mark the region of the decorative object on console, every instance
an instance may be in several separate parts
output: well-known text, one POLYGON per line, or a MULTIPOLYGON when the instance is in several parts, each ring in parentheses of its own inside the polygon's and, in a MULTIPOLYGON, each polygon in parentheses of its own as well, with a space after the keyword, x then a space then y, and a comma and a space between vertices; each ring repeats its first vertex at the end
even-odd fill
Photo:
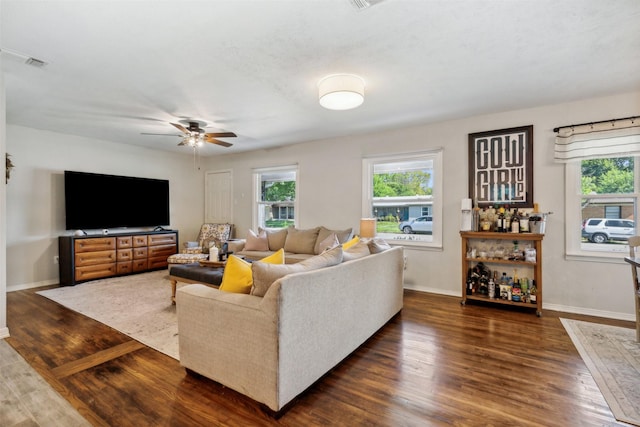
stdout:
POLYGON ((361 77, 351 74, 333 74, 325 77, 318 82, 319 96, 319 103, 325 108, 332 110, 346 110, 355 108, 361 105, 364 100, 364 94, 365 82, 361 77))

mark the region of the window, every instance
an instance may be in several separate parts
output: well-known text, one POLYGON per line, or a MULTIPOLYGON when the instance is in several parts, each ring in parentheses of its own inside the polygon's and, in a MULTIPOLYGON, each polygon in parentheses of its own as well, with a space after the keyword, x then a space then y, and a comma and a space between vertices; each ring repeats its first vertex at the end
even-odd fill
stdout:
POLYGON ((605 206, 604 209, 604 216, 607 218, 620 218, 622 214, 622 211, 621 206, 605 206))
POLYGON ((273 229, 284 228, 296 224, 297 177, 297 166, 292 166, 258 169, 254 170, 254 194, 256 202, 254 212, 254 230, 259 227, 273 229))
POLYGON ((390 243, 402 244, 409 246, 442 247, 442 149, 417 153, 403 154, 363 159, 363 206, 362 213, 364 217, 375 217, 377 221, 377 236, 385 239, 390 243))
POLYGON ((567 253, 571 255, 621 258, 619 254, 628 252, 627 239, 636 234, 635 223, 639 191, 637 167, 639 157, 610 157, 583 160, 566 164, 567 191, 567 253))

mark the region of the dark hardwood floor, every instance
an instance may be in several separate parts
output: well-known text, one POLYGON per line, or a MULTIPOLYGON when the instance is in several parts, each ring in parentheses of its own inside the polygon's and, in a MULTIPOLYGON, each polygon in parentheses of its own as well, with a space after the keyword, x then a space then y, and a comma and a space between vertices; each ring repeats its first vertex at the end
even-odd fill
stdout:
POLYGON ((277 425, 290 426, 335 425, 425 426, 429 425, 556 426, 600 426, 617 424, 601 393, 560 322, 559 316, 633 328, 633 323, 546 311, 538 319, 533 311, 475 304, 460 305, 457 298, 405 290, 405 305, 402 312, 345 360, 301 395, 279 419, 271 418, 256 402, 205 378, 187 375, 176 360, 149 348, 102 324, 62 307, 30 290, 7 293, 7 316, 11 336, 7 341, 92 424, 116 426, 243 426, 277 425))

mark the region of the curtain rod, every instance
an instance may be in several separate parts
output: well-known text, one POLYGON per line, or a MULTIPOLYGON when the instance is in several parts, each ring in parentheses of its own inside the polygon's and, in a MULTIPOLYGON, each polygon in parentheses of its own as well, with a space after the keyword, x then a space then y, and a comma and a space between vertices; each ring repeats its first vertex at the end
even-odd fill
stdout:
POLYGON ((591 125, 603 123, 620 121, 625 120, 632 120, 640 118, 640 116, 629 116, 631 117, 620 118, 616 119, 606 120, 576 124, 557 127, 552 130, 557 133, 560 129, 579 126, 587 125, 591 125))

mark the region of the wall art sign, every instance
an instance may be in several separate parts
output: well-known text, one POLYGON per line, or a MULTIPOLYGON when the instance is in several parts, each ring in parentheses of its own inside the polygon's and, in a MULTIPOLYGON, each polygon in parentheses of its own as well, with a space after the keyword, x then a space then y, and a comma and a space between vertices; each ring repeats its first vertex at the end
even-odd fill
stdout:
POLYGON ((469 197, 480 207, 502 205, 507 204, 511 207, 520 208, 528 208, 533 207, 533 125, 469 134, 469 197))

